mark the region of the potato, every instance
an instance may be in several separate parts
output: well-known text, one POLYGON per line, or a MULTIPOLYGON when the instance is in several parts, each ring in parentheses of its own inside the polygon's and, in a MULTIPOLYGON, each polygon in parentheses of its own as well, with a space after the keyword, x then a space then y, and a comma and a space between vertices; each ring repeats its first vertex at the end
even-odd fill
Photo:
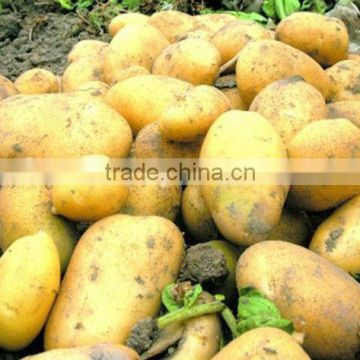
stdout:
POLYGON ((157 120, 165 109, 171 103, 179 97, 183 95, 185 91, 193 87, 189 84, 179 80, 168 77, 151 75, 133 77, 120 82, 111 87, 105 98, 106 102, 123 116, 129 123, 132 129, 135 134, 147 125, 157 120))
POLYGON ((64 272, 69 261, 78 237, 78 235, 73 226, 63 218, 52 215, 51 210, 51 203, 49 190, 43 186, 7 186, 3 186, 0 191, 0 222, 1 226, 0 237, 0 246, 3 252, 14 242, 19 238, 29 235, 33 235, 41 230, 46 232, 52 238, 56 245, 58 250, 60 259, 62 272, 64 272))
POLYGON ((161 305, 161 291, 166 285, 175 281, 179 272, 184 252, 184 243, 181 232, 173 223, 166 219, 158 217, 137 217, 126 215, 115 215, 98 221, 87 230, 81 238, 76 248, 61 286, 60 292, 48 320, 45 332, 45 349, 50 349, 92 345, 101 343, 122 344, 126 341, 134 324, 145 317, 157 315, 161 305))
MULTIPOLYGON (((360 129, 346 119, 328 119, 314 122, 308 125, 293 138, 288 147, 288 154, 291 159, 315 159, 338 158, 360 158, 360 152, 359 144, 360 140, 360 129)), ((289 193, 289 203, 293 206, 302 210, 315 211, 322 211, 330 209, 338 205, 351 197, 360 191, 360 187, 355 185, 293 185, 289 193)))
POLYGON ((91 81, 84 83, 79 86, 74 90, 81 93, 81 94, 93 96, 102 99, 110 88, 107 84, 101 81, 91 81))
POLYGON ((231 109, 238 110, 248 110, 248 107, 244 102, 241 97, 236 85, 236 76, 234 75, 226 75, 217 79, 216 84, 215 82, 215 87, 222 91, 227 97, 229 100, 231 105, 231 109))
POLYGON ((245 359, 257 359, 265 360, 269 359, 284 360, 310 360, 310 358, 295 340, 295 339, 285 332, 279 329, 265 327, 253 329, 243 334, 239 337, 232 341, 221 350, 212 360, 245 359))
MULTIPOLYGON (((226 239, 238 245, 247 246, 265 239, 269 231, 279 222, 283 205, 287 196, 288 187, 279 185, 245 184, 238 185, 232 184, 227 185, 220 183, 209 184, 202 186, 202 194, 206 204, 217 227, 226 239)), ((209 130, 202 145, 200 156, 201 162, 210 159, 259 159, 286 158, 286 152, 280 137, 270 123, 260 115, 255 113, 232 110, 221 115, 214 123, 209 130)))
POLYGON ((152 73, 156 75, 161 75, 173 77, 197 85, 206 84, 211 85, 215 82, 220 66, 220 55, 216 47, 206 40, 198 39, 186 39, 165 48, 156 59, 152 68, 152 73))
POLYGON ((278 307, 283 317, 292 321, 296 330, 305 334, 303 347, 311 358, 331 360, 333 359, 354 360, 360 347, 360 339, 358 335, 360 316, 360 309, 358 305, 358 300, 360 296, 360 288, 356 281, 348 274, 314 253, 300 246, 280 241, 266 241, 252 246, 241 255, 237 265, 237 288, 254 287, 260 291, 278 307))
POLYGON ((28 356, 21 360, 92 360, 97 359, 130 360, 140 360, 140 357, 131 349, 125 346, 121 345, 95 345, 95 346, 72 348, 73 349, 57 349, 49 351, 44 352, 36 355, 28 356))
POLYGON ((194 88, 185 93, 183 97, 179 97, 164 110, 159 119, 159 125, 161 131, 167 139, 180 142, 192 142, 196 141, 204 136, 214 121, 223 113, 231 109, 230 101, 221 91, 213 87, 205 85, 201 85, 194 88))
POLYGON ((6 98, 17 94, 17 91, 15 85, 9 80, 3 76, 0 75, 0 102, 6 98))
POLYGON ((33 95, 51 93, 55 93, 59 92, 59 89, 57 79, 55 75, 49 71, 44 69, 39 68, 35 68, 24 72, 17 78, 14 84, 18 92, 18 93, 26 95, 33 95))
POLYGON ((255 40, 266 39, 270 39, 270 35, 267 29, 262 26, 254 21, 244 21, 239 20, 231 22, 223 27, 213 35, 210 41, 218 50, 221 56, 221 64, 225 64, 238 54, 241 49, 250 41, 255 40))
POLYGON ((355 60, 346 60, 338 63, 333 66, 326 71, 331 81, 330 94, 330 98, 331 102, 344 101, 360 101, 360 62, 355 60))
POLYGON ((86 57, 97 58, 102 56, 108 44, 104 42, 90 39, 85 39, 87 40, 82 40, 75 44, 68 55, 68 62, 72 63, 82 58, 86 57))
POLYGON ((341 206, 325 220, 320 225, 314 234, 310 245, 310 249, 326 259, 330 261, 345 271, 354 275, 360 272, 360 238, 358 235, 360 228, 358 219, 360 212, 360 196, 356 196, 341 206))
POLYGON ((307 55, 298 50, 280 42, 273 40, 259 40, 248 43, 240 52, 236 66, 237 84, 241 97, 249 106, 257 94, 268 85, 278 80, 298 75, 304 78, 306 82, 312 85, 320 91, 325 99, 328 98, 330 87, 330 81, 327 75, 318 63, 307 55))
POLYGON ((349 40, 349 35, 345 24, 339 18, 325 16, 320 14, 308 12, 296 12, 282 20, 278 25, 276 29, 275 36, 276 39, 302 51, 310 56, 325 68, 333 65, 342 60, 346 60, 348 56, 349 40))
POLYGON ((130 148, 132 140, 131 130, 128 124, 121 116, 102 101, 75 93, 70 94, 52 94, 32 96, 18 96, 7 100, 0 108, 0 133, 5 135, 0 144, 0 157, 5 158, 19 157, 60 158, 79 157, 92 154, 101 154, 111 157, 126 157, 130 148))
POLYGON ((136 158, 183 158, 187 159, 192 158, 198 158, 203 138, 191 143, 181 143, 172 141, 165 138, 161 130, 158 122, 153 122, 143 128, 137 135, 134 145, 134 153, 136 158))
POLYGON ((177 11, 161 11, 153 14, 149 19, 148 23, 153 26, 160 30, 163 35, 167 38, 170 43, 176 43, 182 35, 193 29, 195 22, 193 17, 187 14, 177 11))
POLYGON ((341 102, 330 103, 327 105, 328 111, 328 118, 333 119, 340 118, 344 118, 351 121, 352 123, 358 127, 360 127, 360 101, 339 101, 341 102))
POLYGON ((303 81, 301 77, 296 76, 291 78, 277 81, 269 85, 259 92, 250 106, 250 110, 258 113, 268 119, 278 132, 283 140, 286 147, 294 136, 298 133, 308 124, 314 121, 327 118, 327 109, 325 101, 322 95, 317 89, 303 81))
POLYGON ((131 185, 128 190, 128 194, 120 213, 131 215, 140 216, 161 216, 170 220, 174 221, 180 209, 182 192, 180 187, 175 185, 149 184, 131 185))
POLYGON ((150 71, 144 67, 135 65, 133 65, 119 71, 114 77, 114 84, 121 81, 125 80, 129 78, 138 76, 149 75, 150 71))
POLYGON ((105 81, 110 84, 116 80, 116 76, 119 71, 125 69, 131 65, 135 65, 144 67, 150 71, 156 58, 163 49, 170 44, 157 28, 147 24, 136 24, 134 25, 127 25, 116 34, 104 54, 103 71, 105 77, 105 81))
POLYGON ((89 82, 94 81, 104 81, 104 75, 102 69, 102 63, 100 59, 95 57, 82 57, 77 60, 71 63, 65 70, 62 76, 61 83, 63 93, 64 92, 69 92, 74 91, 82 85, 89 82))
POLYGON ((360 61, 360 53, 349 53, 348 56, 348 60, 353 60, 360 61))
POLYGON ((130 13, 125 13, 117 15, 116 17, 112 19, 108 27, 108 30, 111 36, 113 37, 123 28, 128 25, 133 24, 144 24, 148 22, 149 18, 147 15, 139 13, 135 13, 129 12, 130 13))
POLYGON ((239 21, 239 19, 233 15, 229 14, 213 13, 208 13, 210 14, 206 14, 198 15, 194 17, 195 21, 195 29, 208 29, 214 34, 222 28, 230 23, 235 21, 239 21))
POLYGON ((193 29, 186 33, 181 36, 178 40, 179 41, 181 41, 187 39, 202 39, 208 41, 210 41, 211 37, 212 37, 213 33, 210 29, 203 27, 205 28, 193 29))
POLYGON ((181 207, 183 219, 187 230, 192 237, 198 242, 207 241, 212 240, 217 238, 217 232, 216 227, 209 211, 206 206, 203 198, 201 192, 201 187, 193 185, 188 185, 184 191, 183 194, 181 207))
POLYGON ((40 232, 34 235, 23 237, 19 239, 7 249, 0 259, 0 290, 1 294, 0 307, 0 347, 7 350, 14 351, 22 349, 31 343, 40 332, 44 325, 59 289, 60 283, 60 263, 57 249, 52 239, 46 233, 40 232))

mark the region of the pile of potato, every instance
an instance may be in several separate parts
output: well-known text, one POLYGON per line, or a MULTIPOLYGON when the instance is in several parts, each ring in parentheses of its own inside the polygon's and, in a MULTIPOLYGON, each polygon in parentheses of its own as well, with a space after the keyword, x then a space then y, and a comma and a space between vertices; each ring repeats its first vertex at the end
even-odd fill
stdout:
MULTIPOLYGON (((161 307, 161 291, 167 285, 177 281, 186 251, 185 242, 193 244, 222 239, 240 249, 231 262, 236 270, 227 286, 229 293, 251 286, 265 294, 295 326, 295 331, 304 335, 302 340, 276 328, 258 328, 247 332, 220 349, 221 329, 218 315, 206 315, 187 321, 181 340, 168 358, 174 360, 289 359, 354 360, 360 356, 360 285, 353 277, 360 273, 360 186, 212 184, 181 186, 159 184, 61 185, 49 187, 37 185, 3 186, 0 191, 0 246, 3 253, 0 259, 0 348, 10 352, 24 349, 44 330, 44 352, 25 359, 42 360, 141 359, 136 352, 125 345, 133 326, 140 320, 158 315, 161 307), (83 222, 91 224, 80 237, 79 228, 83 222)), ((109 44, 94 40, 84 40, 76 44, 68 56, 69 65, 60 78, 45 69, 35 69, 22 73, 14 83, 0 76, 0 158, 82 158, 101 167, 112 158, 276 159, 360 158, 360 54, 348 54, 349 38, 346 27, 340 20, 310 13, 296 13, 281 21, 273 33, 255 22, 240 20, 230 14, 212 14, 193 16, 174 11, 165 11, 148 16, 135 13, 122 14, 111 20, 109 31, 113 38, 109 44)))

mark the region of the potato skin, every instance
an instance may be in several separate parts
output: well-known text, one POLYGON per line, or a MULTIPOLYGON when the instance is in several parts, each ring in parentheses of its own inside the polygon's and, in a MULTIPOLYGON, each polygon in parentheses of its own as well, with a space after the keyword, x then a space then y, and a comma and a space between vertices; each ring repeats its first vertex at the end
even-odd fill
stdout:
POLYGON ((96 40, 88 39, 84 40, 82 40, 75 44, 68 55, 68 62, 71 63, 76 61, 81 58, 86 57, 97 58, 102 56, 104 52, 104 51, 108 45, 108 43, 96 40))
POLYGON ((51 94, 32 96, 19 96, 8 99, 0 108, 0 156, 4 158, 19 157, 59 158, 78 157, 93 154, 100 154, 111 157, 123 157, 127 155, 132 141, 132 134, 128 123, 121 116, 102 101, 75 93, 69 94, 51 94))
POLYGON ((59 289, 60 283, 60 263, 57 249, 52 239, 46 233, 40 232, 34 235, 20 238, 7 249, 0 259, 0 289, 1 293, 0 316, 0 348, 12 351, 23 349, 33 341, 39 333, 44 325, 59 289))
POLYGON ((84 95, 87 95, 96 97, 100 99, 104 98, 105 95, 109 89, 109 86, 105 83, 101 81, 90 81, 82 84, 74 90, 84 95))
POLYGON ((142 66, 133 65, 119 71, 114 77, 114 84, 132 77, 147 75, 150 75, 150 71, 144 67, 142 66))
POLYGON ((315 13, 307 12, 296 12, 282 20, 278 25, 276 29, 275 36, 276 39, 302 51, 310 56, 324 67, 328 67, 333 65, 342 60, 346 60, 348 56, 349 36, 346 26, 340 19, 334 17, 330 17, 315 13))
POLYGON ((259 92, 250 106, 250 110, 260 114, 269 120, 279 133, 284 142, 286 147, 293 137, 304 127, 308 124, 314 121, 327 118, 327 110, 325 101, 322 95, 317 89, 303 81, 301 77, 293 77, 285 80, 280 80, 269 85, 259 92))
MULTIPOLYGON (((224 235, 226 239, 238 245, 247 246, 265 239, 269 231, 278 223, 288 190, 287 186, 253 184, 230 185, 222 184, 210 184, 202 186, 202 195, 216 225, 220 232, 224 235)), ((210 128, 204 140, 201 150, 200 159, 226 159, 269 158, 286 158, 286 152, 280 137, 270 123, 260 115, 255 113, 232 110, 221 115, 210 128)))
POLYGON ((215 82, 221 63, 220 55, 216 47, 206 40, 200 39, 186 39, 165 48, 156 59, 152 68, 152 73, 156 75, 161 75, 173 77, 196 85, 206 84, 211 85, 215 82))
POLYGON ((106 103, 112 107, 127 120, 135 134, 147 125, 159 119, 161 114, 169 104, 175 100, 178 96, 182 96, 192 85, 182 81, 168 77, 152 75, 133 77, 120 82, 111 87, 105 98, 106 103))
POLYGON ((54 74, 47 70, 39 68, 35 68, 24 72, 16 79, 14 84, 18 92, 18 93, 26 95, 33 95, 59 92, 58 82, 56 77, 54 74))
MULTIPOLYGON (((313 159, 340 158, 360 158, 360 150, 358 145, 360 140, 360 132, 358 128, 348 120, 344 119, 327 119, 314 122, 303 128, 293 139, 290 143, 288 149, 288 154, 291 159, 313 159)), ((288 200, 290 205, 303 210, 312 211, 322 211, 333 208, 354 195, 360 192, 360 187, 355 185, 295 185, 291 187, 288 200)))
POLYGON ((269 359, 284 360, 310 360, 310 358, 296 341, 290 335, 283 331, 276 328, 265 328, 258 328, 248 331, 226 345, 212 360, 246 359, 260 359, 265 360, 269 359))
POLYGON ((360 229, 358 220, 360 213, 360 196, 355 196, 341 206, 326 219, 320 225, 315 232, 310 244, 310 249, 324 258, 333 263, 345 271, 354 275, 360 272, 360 239, 359 235, 360 229))
POLYGON ((360 61, 360 53, 349 53, 348 56, 348 60, 353 60, 360 61))
POLYGON ((228 75, 225 75, 218 78, 214 86, 218 89, 222 91, 229 100, 230 101, 231 109, 238 110, 248 110, 248 106, 246 105, 241 97, 236 85, 236 76, 232 74, 228 75))
POLYGON ((123 28, 128 25, 133 24, 143 24, 148 22, 149 18, 150 17, 146 15, 141 13, 129 12, 130 13, 126 13, 120 14, 113 18, 110 23, 108 27, 108 30, 111 36, 113 37, 123 28))
POLYGON ((176 280, 181 264, 184 252, 184 243, 182 235, 178 228, 169 220, 158 217, 136 217, 125 215, 115 215, 98 221, 83 234, 76 248, 61 286, 60 292, 47 323, 45 334, 45 349, 63 348, 99 344, 97 343, 123 344, 129 336, 131 329, 136 322, 148 316, 153 316, 159 311, 161 303, 161 291, 164 286, 176 280))
POLYGON ((330 87, 330 98, 331 102, 344 101, 360 101, 360 62, 355 60, 345 60, 336 64, 330 68, 326 70, 331 82, 330 87))
POLYGON ((209 13, 211 14, 204 14, 198 15, 194 17, 195 22, 195 26, 194 30, 197 29, 206 29, 210 31, 214 34, 222 28, 232 22, 237 21, 238 21, 238 18, 230 14, 209 13))
POLYGON ((241 97, 249 106, 257 94, 268 85, 278 80, 298 75, 304 78, 306 82, 312 85, 320 91, 325 99, 328 98, 330 87, 330 81, 327 75, 318 63, 307 55, 298 50, 278 41, 272 40, 259 40, 248 43, 240 52, 236 66, 237 84, 241 97))
POLYGON ((17 94, 17 91, 15 86, 10 80, 5 77, 1 75, 0 76, 0 102, 6 98, 17 94))
POLYGON ((293 321, 296 331, 304 331, 305 335, 303 347, 312 358, 328 360, 336 359, 349 360, 355 359, 360 347, 360 339, 358 335, 360 312, 358 301, 360 294, 360 288, 357 282, 348 274, 331 263, 305 248, 294 244, 280 241, 265 241, 252 246, 241 255, 237 265, 237 283, 238 289, 249 286, 258 289, 277 305, 283 317, 293 321))
POLYGON ((339 101, 341 102, 330 103, 327 105, 328 111, 328 118, 333 119, 340 118, 344 118, 351 121, 352 123, 358 127, 360 127, 360 101, 339 101))

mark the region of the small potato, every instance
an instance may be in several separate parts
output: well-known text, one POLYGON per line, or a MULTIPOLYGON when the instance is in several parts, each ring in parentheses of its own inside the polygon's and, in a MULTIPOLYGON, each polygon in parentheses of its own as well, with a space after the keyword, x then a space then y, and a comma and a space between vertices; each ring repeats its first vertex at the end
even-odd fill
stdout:
POLYGON ((249 43, 240 51, 236 66, 237 85, 241 96, 246 103, 250 105, 257 94, 268 85, 276 81, 298 75, 304 78, 306 82, 312 85, 320 91, 325 99, 329 98, 330 82, 328 76, 318 63, 310 57, 297 49, 283 43, 273 40, 258 40, 249 43))
POLYGON ((333 119, 340 118, 344 118, 351 121, 353 124, 360 128, 360 101, 339 101, 341 102, 330 103, 327 105, 328 111, 328 118, 333 119))
POLYGON ((156 75, 163 75, 173 77, 190 83, 196 85, 206 84, 211 85, 215 82, 220 66, 220 55, 216 47, 206 40, 198 39, 187 39, 171 45, 165 48, 156 59, 152 68, 152 73, 156 75))
POLYGON ((182 192, 179 186, 172 185, 168 186, 159 184, 146 184, 144 185, 133 185, 128 188, 128 195, 121 210, 121 214, 125 214, 137 216, 160 216, 168 219, 174 222, 180 209, 182 192))
POLYGON ((204 14, 195 16, 194 19, 196 21, 195 25, 195 29, 201 29, 203 28, 208 29, 214 34, 222 28, 232 22, 240 20, 238 18, 230 14, 209 13, 211 14, 204 14))
POLYGON ((34 235, 20 238, 7 249, 0 259, 0 290, 1 294, 0 301, 0 348, 12 351, 21 350, 31 343, 40 332, 44 325, 59 289, 60 283, 60 263, 57 249, 52 239, 46 233, 40 232, 34 235))
POLYGON ((136 158, 183 158, 187 159, 192 158, 198 158, 203 138, 195 142, 189 143, 182 143, 176 142, 166 139, 160 129, 159 122, 153 122, 142 129, 137 135, 134 146, 134 154, 136 158))
POLYGON ((84 83, 79 86, 74 90, 82 94, 97 97, 100 99, 103 99, 110 87, 105 83, 101 81, 91 81, 84 83))
MULTIPOLYGON (((288 149, 288 154, 291 159, 315 159, 338 158, 360 158, 360 129, 346 119, 328 119, 314 122, 303 128, 293 139, 290 143, 288 149)), ((360 192, 360 187, 355 185, 295 185, 291 187, 289 194, 289 203, 293 206, 300 209, 310 211, 323 211, 333 208, 354 195, 360 192)))
MULTIPOLYGON (((312 359, 327 360, 355 360, 360 347, 360 339, 358 335, 360 316, 360 309, 358 302, 360 295, 360 286, 350 275, 306 248, 286 242, 278 241, 265 241, 249 247, 240 257, 236 272, 238 289, 249 287, 253 287, 261 292, 278 307, 283 317, 292 321, 296 332, 304 332, 304 349, 312 359)), ((293 359, 292 355, 287 359, 293 359)))
POLYGON ((125 13, 117 15, 116 17, 112 19, 108 27, 108 30, 111 36, 113 37, 123 28, 128 25, 133 24, 144 24, 148 22, 149 18, 147 15, 139 13, 135 13, 129 12, 130 13, 125 13))
POLYGON ((105 98, 106 102, 125 118, 129 123, 132 129, 135 134, 148 124, 158 120, 165 108, 166 108, 179 97, 181 97, 189 89, 193 86, 182 81, 168 77, 152 75, 145 75, 143 76, 133 77, 120 82, 111 87, 105 98))
POLYGON ((0 102, 6 98, 17 94, 17 91, 15 85, 9 80, 3 76, 0 75, 0 102))
POLYGON ((354 275, 360 272, 360 226, 359 222, 360 210, 360 196, 356 196, 341 206, 326 219, 320 225, 314 234, 310 245, 310 249, 326 259, 330 261, 345 271, 354 275))
POLYGON ((16 80, 14 84, 16 88, 20 94, 29 95, 33 95, 59 92, 57 77, 49 71, 44 69, 37 68, 26 71, 19 76, 16 80))
POLYGON ((225 64, 238 54, 241 49, 250 41, 254 40, 267 39, 271 39, 269 32, 265 28, 254 21, 244 21, 238 20, 228 24, 223 27, 213 35, 210 41, 218 50, 220 54, 221 58, 221 64, 225 64))
POLYGON ((211 86, 203 85, 194 88, 185 93, 183 97, 179 97, 164 110, 159 119, 159 125, 162 132, 167 139, 180 142, 193 142, 203 137, 216 119, 223 113, 231 109, 230 101, 221 91, 211 86))
POLYGON ((360 62, 355 60, 346 60, 338 63, 333 66, 326 71, 329 77, 331 82, 330 93, 330 98, 331 102, 344 101, 360 101, 360 62))
POLYGON ((212 360, 248 359, 275 360, 311 360, 310 358, 296 341, 294 338, 284 331, 276 328, 258 328, 248 331, 226 345, 212 360))
POLYGON ((202 242, 212 240, 217 238, 217 230, 213 220, 212 219, 210 211, 207 208, 201 193, 201 187, 193 185, 188 185, 183 193, 182 202, 181 206, 183 219, 187 230, 196 242, 202 242))
POLYGON ((135 65, 133 65, 119 71, 114 77, 114 84, 132 77, 147 75, 150 75, 150 71, 144 67, 135 65))
POLYGON ((333 65, 342 60, 346 60, 348 56, 349 40, 349 35, 345 24, 338 18, 326 16, 320 14, 308 12, 296 12, 282 20, 278 25, 276 29, 275 38, 280 41, 300 50, 307 54, 324 67, 328 67, 333 65))
POLYGON ((284 142, 285 146, 287 147, 292 138, 304 128, 308 124, 314 121, 327 118, 327 110, 325 101, 322 95, 317 89, 303 81, 301 77, 296 76, 291 78, 277 81, 269 85, 259 92, 250 106, 250 110, 260 114, 269 120, 279 133, 284 142))
POLYGON ((72 63, 83 57, 88 57, 97 58, 102 56, 108 44, 104 42, 96 40, 86 39, 88 40, 82 40, 75 44, 68 55, 68 62, 72 63))
POLYGON ((163 49, 169 45, 168 41, 157 28, 147 24, 136 24, 134 25, 127 25, 116 34, 104 54, 103 69, 105 80, 108 84, 112 84, 116 80, 116 76, 119 71, 127 68, 133 65, 144 67, 150 71, 156 58, 163 49))
POLYGON ((45 331, 45 349, 66 348, 104 343, 113 344, 124 344, 130 334, 131 329, 139 320, 157 315, 161 306, 161 291, 166 285, 175 281, 178 275, 184 254, 184 241, 180 230, 169 220, 159 217, 140 217, 125 215, 113 215, 95 223, 85 232, 78 243, 61 286, 60 292, 49 317, 45 331))
POLYGON ((229 100, 231 105, 231 109, 238 110, 248 110, 248 106, 246 105, 241 97, 236 85, 236 76, 234 75, 226 75, 221 77, 216 81, 215 86, 217 88, 223 92, 227 97, 229 100))
POLYGON ((161 33, 168 39, 171 44, 177 42, 182 35, 193 29, 195 22, 193 17, 187 14, 177 11, 161 11, 153 14, 149 19, 148 23, 153 26, 160 30, 161 33))

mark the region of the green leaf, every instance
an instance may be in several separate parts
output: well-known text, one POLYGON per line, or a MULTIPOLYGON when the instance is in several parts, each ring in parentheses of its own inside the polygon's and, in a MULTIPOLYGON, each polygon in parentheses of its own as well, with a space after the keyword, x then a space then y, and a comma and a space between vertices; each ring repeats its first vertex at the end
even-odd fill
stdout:
POLYGON ((284 8, 285 12, 285 16, 288 16, 295 12, 299 11, 301 7, 300 1, 298 0, 290 0, 292 1, 287 0, 283 0, 284 8))
POLYGON ((326 1, 322 0, 315 0, 315 8, 318 13, 323 14, 327 11, 328 7, 326 3, 326 1))
POLYGON ((239 321, 237 325, 237 331, 241 334, 255 328, 264 327, 273 327, 281 329, 289 333, 290 334, 294 331, 294 327, 292 322, 286 319, 282 318, 276 318, 260 316, 253 316, 246 319, 239 321))
POLYGON ((206 8, 202 10, 201 9, 200 14, 220 13, 218 14, 229 14, 234 16, 240 19, 240 20, 244 20, 255 21, 261 24, 265 24, 267 23, 267 19, 263 16, 259 14, 254 12, 252 13, 247 13, 239 11, 216 10, 208 9, 210 8, 206 8))
POLYGON ((219 302, 225 301, 226 298, 225 297, 223 294, 215 294, 214 296, 216 301, 221 301, 219 302))
POLYGON ((264 0, 264 2, 262 8, 262 9, 267 16, 271 18, 276 18, 275 4, 275 0, 264 0))
POLYGON ((123 6, 129 10, 133 11, 134 10, 138 9, 141 4, 141 0, 123 0, 122 3, 123 6))
POLYGON ((172 291, 175 285, 174 283, 168 285, 163 289, 162 294, 162 302, 163 304, 169 312, 172 312, 177 310, 181 308, 182 307, 182 303, 177 302, 174 297, 172 291))
POLYGON ((328 6, 325 0, 304 0, 301 7, 301 11, 312 11, 317 12, 321 14, 323 14, 328 10, 328 6))
POLYGON ((61 7, 67 10, 72 10, 76 7, 75 6, 72 2, 71 0, 56 0, 56 2, 60 4, 61 7))
POLYGON ((201 294, 203 290, 201 285, 200 284, 196 284, 196 285, 192 287, 192 289, 186 292, 183 301, 185 309, 186 308, 191 308, 195 303, 201 294))

